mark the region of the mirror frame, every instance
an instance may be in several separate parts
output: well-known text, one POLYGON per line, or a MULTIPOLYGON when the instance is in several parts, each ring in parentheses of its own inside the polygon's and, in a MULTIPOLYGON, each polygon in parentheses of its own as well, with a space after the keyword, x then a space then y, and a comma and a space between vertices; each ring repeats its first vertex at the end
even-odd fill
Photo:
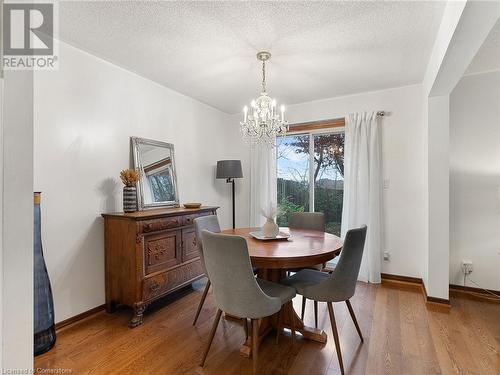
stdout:
POLYGON ((131 137, 131 143, 133 158, 134 168, 140 171, 141 177, 137 185, 137 195, 138 209, 141 210, 152 209, 162 207, 179 207, 179 199, 176 174, 176 169, 174 153, 174 145, 170 143, 154 140, 138 137, 131 137), (142 144, 150 145, 169 149, 171 153, 172 167, 172 174, 173 180, 172 182, 174 189, 175 200, 171 201, 148 203, 144 203, 144 190, 142 180, 145 175, 144 170, 139 157, 139 146, 142 144))

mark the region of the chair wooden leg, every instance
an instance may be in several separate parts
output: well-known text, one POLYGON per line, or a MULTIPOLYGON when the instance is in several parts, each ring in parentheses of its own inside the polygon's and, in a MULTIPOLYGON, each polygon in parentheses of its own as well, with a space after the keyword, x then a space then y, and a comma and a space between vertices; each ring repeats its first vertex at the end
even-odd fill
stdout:
POLYGON ((315 325, 316 330, 318 327, 318 302, 316 301, 314 301, 314 311, 315 325))
POLYGON ((198 308, 196 313, 195 318, 193 322, 193 326, 195 326, 200 313, 204 303, 209 290, 210 286, 211 285, 210 280, 208 280, 205 287, 203 294, 199 303, 198 308))
POLYGON ((294 344, 296 339, 295 328, 295 316, 293 306, 293 302, 291 301, 286 304, 288 304, 288 308, 287 306, 289 316, 291 332, 292 340, 292 345, 294 344))
POLYGON ((247 322, 248 323, 246 318, 243 318, 242 320, 245 333, 245 340, 249 339, 248 338, 248 326, 247 322))
POLYGON ((331 322, 333 334, 339 363, 341 372, 342 375, 344 374, 344 369, 341 351, 338 332, 336 324, 334 312, 332 303, 331 302, 327 302, 329 314, 331 322))
POLYGON ((253 366, 253 373, 254 375, 258 373, 257 371, 258 361, 258 351, 259 329, 259 323, 258 325, 259 320, 257 319, 252 319, 252 354, 253 360, 252 358, 253 366))
POLYGON ((305 314, 306 301, 306 297, 303 296, 302 298, 302 302, 301 319, 303 322, 305 314))
POLYGON ((203 367, 210 348, 217 329, 222 313, 222 310, 218 309, 210 334, 208 343, 207 343, 203 356, 200 366, 202 366, 203 367))
POLYGON ((351 304, 349 300, 347 300, 345 301, 355 326, 361 340, 361 342, 364 342, 363 336, 359 326, 353 309, 351 304))
POLYGON ((278 313, 278 315, 277 320, 278 318, 277 324, 276 331, 277 329, 276 336, 276 344, 278 344, 279 340, 279 336, 281 335, 282 327, 282 318, 284 306, 283 308, 283 305, 278 313))

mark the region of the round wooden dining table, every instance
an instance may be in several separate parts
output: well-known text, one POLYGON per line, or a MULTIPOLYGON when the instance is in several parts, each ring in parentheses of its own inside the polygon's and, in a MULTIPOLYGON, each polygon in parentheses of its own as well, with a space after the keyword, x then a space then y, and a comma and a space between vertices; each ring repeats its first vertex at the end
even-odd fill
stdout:
MULTIPOLYGON (((285 240, 258 240, 251 236, 250 232, 258 231, 260 228, 238 228, 221 231, 224 234, 238 235, 246 239, 250 258, 253 266, 258 268, 258 277, 273 282, 278 282, 285 277, 288 270, 310 267, 319 264, 323 264, 339 255, 344 242, 337 236, 327 233, 318 231, 280 227, 280 232, 286 233, 291 236, 285 240)), ((292 311, 284 311, 280 326, 292 329, 292 325, 305 338, 326 344, 327 334, 322 330, 306 326, 292 307, 292 311)), ((259 343, 264 339, 266 335, 278 326, 278 313, 273 316, 261 319, 259 324, 259 343)), ((251 357, 252 340, 248 338, 240 350, 240 354, 246 357, 251 357)), ((289 305, 284 305, 282 309, 287 309, 289 305)))

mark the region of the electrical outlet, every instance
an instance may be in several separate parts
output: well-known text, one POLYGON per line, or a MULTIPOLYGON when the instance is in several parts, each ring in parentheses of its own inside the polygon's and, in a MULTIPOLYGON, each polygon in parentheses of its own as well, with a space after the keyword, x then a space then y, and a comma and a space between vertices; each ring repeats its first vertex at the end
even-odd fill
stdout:
POLYGON ((390 259, 390 255, 389 251, 384 251, 383 255, 383 259, 386 261, 389 261, 390 259))
POLYGON ((465 275, 467 275, 473 272, 473 265, 471 261, 468 261, 462 260, 462 265, 461 263, 462 271, 465 275))

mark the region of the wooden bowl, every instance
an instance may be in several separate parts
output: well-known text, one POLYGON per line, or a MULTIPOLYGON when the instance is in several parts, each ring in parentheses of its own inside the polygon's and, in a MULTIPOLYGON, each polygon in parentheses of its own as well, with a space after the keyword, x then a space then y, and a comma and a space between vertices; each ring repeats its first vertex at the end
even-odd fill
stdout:
POLYGON ((190 202, 192 203, 185 203, 183 204, 185 208, 192 209, 198 208, 201 207, 201 203, 194 203, 190 202))

